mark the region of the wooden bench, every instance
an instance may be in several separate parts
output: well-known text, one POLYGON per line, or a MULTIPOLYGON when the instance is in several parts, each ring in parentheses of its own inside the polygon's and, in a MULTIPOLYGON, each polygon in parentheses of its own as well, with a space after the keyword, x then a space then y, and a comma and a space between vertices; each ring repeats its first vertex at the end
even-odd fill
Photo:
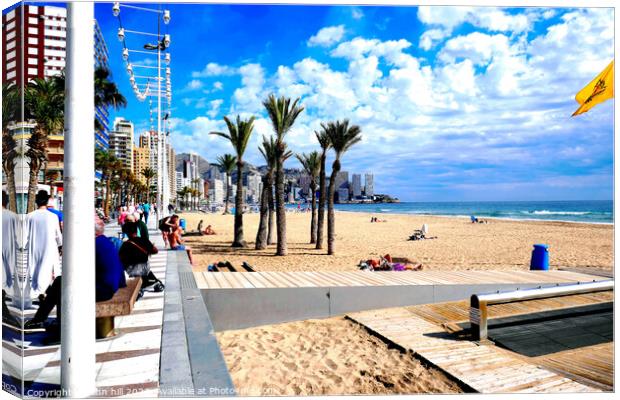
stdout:
POLYGON ((114 316, 129 315, 132 311, 142 284, 142 279, 139 277, 126 279, 126 287, 119 289, 111 299, 96 303, 96 338, 98 339, 110 337, 115 335, 114 330, 114 316))

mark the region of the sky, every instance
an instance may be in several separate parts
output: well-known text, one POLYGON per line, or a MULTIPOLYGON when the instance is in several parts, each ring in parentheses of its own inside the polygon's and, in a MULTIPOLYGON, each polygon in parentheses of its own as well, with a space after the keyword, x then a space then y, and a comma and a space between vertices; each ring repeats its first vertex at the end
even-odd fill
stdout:
MULTIPOLYGON (((374 173, 375 193, 387 193, 406 201, 469 201, 613 199, 613 99, 584 114, 570 118, 578 106, 573 96, 613 60, 614 21, 613 8, 556 8, 313 6, 172 4, 160 6, 171 11, 171 23, 164 27, 171 37, 172 104, 170 121, 172 142, 177 153, 194 151, 212 163, 218 155, 234 152, 228 142, 208 132, 227 130, 222 117, 256 117, 254 133, 244 158, 255 165, 265 164, 257 148, 263 136, 274 134, 261 102, 271 93, 300 99, 305 109, 285 139, 296 154, 320 149, 314 135, 322 122, 347 119, 361 128, 363 140, 342 156, 342 169, 351 173, 374 173)), ((128 100, 128 107, 114 114, 134 121, 137 134, 149 128, 149 104, 136 100, 129 83, 117 35, 119 20, 112 15, 110 3, 99 3, 94 9, 109 50, 113 77, 128 100)), ((155 14, 121 8, 121 19, 126 30, 156 31, 155 14)), ((127 34, 129 48, 141 48, 149 37, 127 34)), ((130 54, 131 63, 152 65, 156 58, 141 54, 130 54)), ((299 167, 298 161, 292 158, 285 167, 299 167)))

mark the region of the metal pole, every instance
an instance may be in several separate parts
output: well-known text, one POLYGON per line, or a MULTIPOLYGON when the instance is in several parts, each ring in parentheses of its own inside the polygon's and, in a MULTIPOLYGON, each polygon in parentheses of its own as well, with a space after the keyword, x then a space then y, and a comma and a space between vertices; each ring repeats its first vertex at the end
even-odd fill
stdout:
POLYGON ((67 7, 67 45, 66 70, 64 187, 65 191, 64 226, 64 247, 62 275, 61 362, 61 385, 64 396, 81 398, 93 395, 95 390, 95 283, 94 202, 94 157, 92 151, 94 145, 94 7, 92 2, 68 2, 67 7))
POLYGON ((165 214, 163 208, 163 162, 162 149, 163 145, 161 135, 161 58, 161 50, 160 46, 161 40, 160 36, 159 15, 158 16, 158 47, 157 54, 158 62, 157 66, 158 72, 158 78, 157 83, 158 87, 157 106, 157 127, 158 149, 158 193, 157 198, 158 220, 165 214))

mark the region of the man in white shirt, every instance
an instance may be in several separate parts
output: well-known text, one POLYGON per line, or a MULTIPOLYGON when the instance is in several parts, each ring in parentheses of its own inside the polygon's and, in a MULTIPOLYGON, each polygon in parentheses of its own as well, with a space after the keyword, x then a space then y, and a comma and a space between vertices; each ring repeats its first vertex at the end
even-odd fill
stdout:
POLYGON ((2 272, 2 283, 3 307, 2 320, 14 326, 19 326, 18 321, 13 317, 6 304, 7 291, 12 288, 14 292, 19 293, 19 291, 14 283, 17 257, 17 232, 18 218, 15 213, 7 209, 8 201, 8 194, 3 190, 2 193, 2 261, 3 265, 2 272))
MULTIPOLYGON (((37 194, 35 200, 38 209, 28 214, 28 235, 27 239, 28 259, 28 269, 31 281, 30 287, 35 294, 44 293, 46 289, 52 281, 54 276, 59 276, 61 264, 60 258, 59 247, 62 246, 62 236, 59 225, 57 216, 47 210, 49 195, 45 190, 40 190, 37 194)), ((28 285, 25 290, 29 290, 28 285)))

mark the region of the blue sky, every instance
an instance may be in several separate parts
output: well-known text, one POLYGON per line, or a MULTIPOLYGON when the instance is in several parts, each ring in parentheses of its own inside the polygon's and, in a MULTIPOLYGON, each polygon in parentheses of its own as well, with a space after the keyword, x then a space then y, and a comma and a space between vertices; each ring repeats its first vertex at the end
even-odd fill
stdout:
MULTIPOLYGON (((578 106, 573 96, 613 59, 613 9, 597 9, 457 7, 255 6, 190 4, 168 5, 172 18, 168 29, 171 39, 173 105, 171 115, 173 145, 177 152, 196 151, 209 161, 233 149, 223 139, 207 135, 212 130, 225 130, 222 116, 256 116, 255 133, 245 158, 255 164, 263 164, 257 148, 262 135, 273 133, 260 102, 270 93, 300 98, 306 109, 288 136, 289 146, 297 153, 319 148, 312 132, 324 121, 347 118, 362 128, 363 140, 343 156, 343 170, 375 173, 375 191, 389 193, 410 201, 611 199, 613 191, 613 99, 574 119, 569 116, 578 106)), ((138 133, 149 127, 149 106, 133 97, 117 37, 118 21, 111 14, 111 3, 96 4, 96 15, 109 48, 113 77, 130 102, 127 108, 116 113, 135 122, 138 133)), ((157 27, 151 14, 122 8, 121 15, 125 28, 151 31, 157 27)), ((128 36, 133 48, 141 47, 145 37, 128 36)), ((290 160, 286 166, 297 167, 297 160, 290 160)), ((146 57, 131 57, 136 64, 146 57)))

